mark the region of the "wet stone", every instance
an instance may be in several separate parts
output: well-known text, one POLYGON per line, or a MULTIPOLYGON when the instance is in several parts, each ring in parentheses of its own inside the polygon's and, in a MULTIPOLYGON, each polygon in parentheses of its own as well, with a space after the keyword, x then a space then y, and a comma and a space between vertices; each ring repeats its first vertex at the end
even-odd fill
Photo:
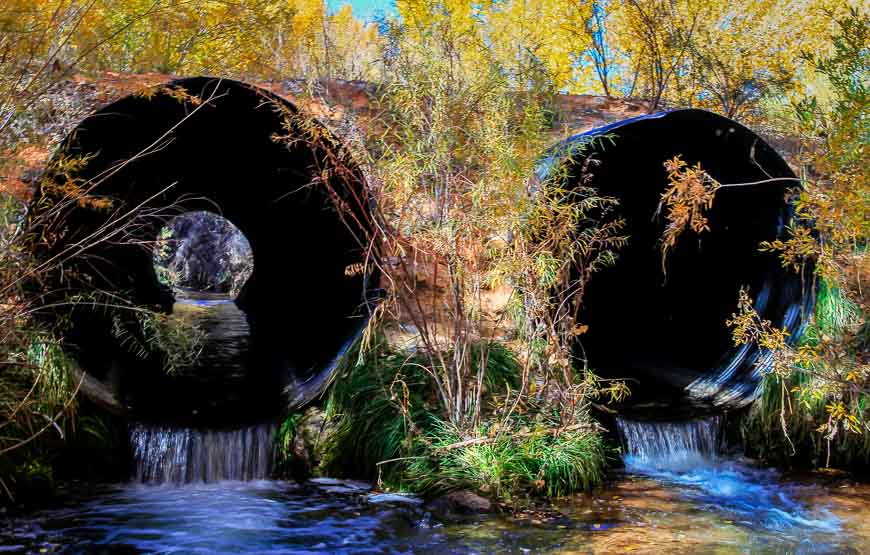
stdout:
POLYGON ((329 437, 335 429, 335 425, 329 421, 323 411, 316 407, 311 407, 304 414, 298 424, 292 446, 293 461, 292 468, 293 477, 299 480, 304 480, 321 472, 321 464, 324 458, 324 449, 329 437))
POLYGON ((331 493, 351 494, 368 492, 373 489, 371 483, 353 480, 345 480, 323 477, 309 479, 307 484, 317 487, 323 491, 331 493))
POLYGON ((475 516, 491 512, 493 507, 489 500, 471 491, 463 490, 449 493, 430 501, 426 506, 426 510, 430 512, 433 518, 439 521, 450 522, 459 522, 475 516))
POLYGON ((371 504, 401 504, 420 505, 424 502, 419 498, 411 494, 389 493, 373 493, 366 496, 366 501, 371 504))

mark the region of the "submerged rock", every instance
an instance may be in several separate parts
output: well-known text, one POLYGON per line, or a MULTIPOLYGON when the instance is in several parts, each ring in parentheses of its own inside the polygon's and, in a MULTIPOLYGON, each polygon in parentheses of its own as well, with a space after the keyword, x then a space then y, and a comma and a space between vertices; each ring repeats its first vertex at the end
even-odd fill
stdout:
POLYGON ((451 522, 450 521, 463 520, 471 516, 485 514, 491 512, 493 507, 491 501, 473 492, 465 490, 455 491, 435 499, 427 504, 426 509, 438 520, 451 522))
POLYGON ((411 494, 387 493, 379 493, 375 494, 369 494, 366 499, 369 504, 403 504, 418 505, 422 504, 422 500, 419 498, 411 494))
POLYGON ((325 477, 313 478, 307 482, 315 486, 324 491, 331 493, 362 493, 370 491, 374 488, 370 483, 353 480, 343 480, 325 477))

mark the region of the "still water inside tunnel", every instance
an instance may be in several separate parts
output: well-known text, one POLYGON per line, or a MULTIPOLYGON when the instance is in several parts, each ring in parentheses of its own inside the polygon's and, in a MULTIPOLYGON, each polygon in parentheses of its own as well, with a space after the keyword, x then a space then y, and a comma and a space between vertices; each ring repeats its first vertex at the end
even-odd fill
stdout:
MULTIPOLYGON (((242 395, 258 383, 257 365, 252 352, 251 328, 247 313, 235 302, 254 271, 253 253, 245 234, 223 216, 209 211, 192 211, 182 213, 168 220, 158 235, 152 254, 155 273, 161 284, 172 292, 174 300, 169 317, 189 339, 185 351, 191 355, 167 372, 173 391, 180 391, 189 421, 197 421, 199 416, 226 412, 225 406, 243 403, 242 395)), ((161 403, 148 408, 154 415, 148 419, 158 423, 167 430, 185 420, 177 415, 167 420, 161 414, 161 403)), ((165 457, 178 457, 181 449, 174 456, 164 444, 165 457)), ((149 451, 134 446, 134 453, 149 451)))

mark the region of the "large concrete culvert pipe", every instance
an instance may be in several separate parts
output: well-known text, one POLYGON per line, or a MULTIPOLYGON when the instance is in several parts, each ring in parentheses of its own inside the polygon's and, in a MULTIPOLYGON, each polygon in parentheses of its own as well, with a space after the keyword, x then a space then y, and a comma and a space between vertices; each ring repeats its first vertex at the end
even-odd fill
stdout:
MULTIPOLYGON (((770 357, 754 345, 735 347, 726 321, 736 312, 739 290, 746 286, 762 317, 788 329, 796 340, 814 300, 809 267, 803 275, 782 267, 777 254, 760 252, 759 243, 784 237, 793 212, 786 193, 799 184, 794 180, 776 180, 795 177, 783 159, 753 132, 728 119, 702 110, 679 110, 619 122, 572 138, 555 149, 558 154, 570 144, 609 134, 613 140, 598 141, 590 152, 599 163, 590 167, 593 176, 587 185, 619 200, 618 214, 625 218, 629 244, 619 251, 617 264, 593 276, 584 296, 580 321, 590 326, 576 352, 603 378, 625 378, 633 394, 618 410, 638 419, 671 419, 744 406, 758 395, 759 377, 770 357), (660 242, 667 220, 654 215, 668 181, 663 162, 679 154, 690 165, 697 163, 722 185, 770 180, 759 185, 720 188, 708 213, 710 230, 697 235, 687 230, 667 257, 667 276, 662 271, 660 242)), ((575 159, 571 173, 575 182, 585 159, 575 159)))
MULTIPOLYGON (((212 425, 225 420, 236 423, 269 417, 282 407, 302 404, 318 393, 333 372, 337 360, 367 322, 369 285, 378 277, 358 270, 366 260, 369 236, 368 199, 364 180, 358 168, 334 163, 333 155, 343 147, 333 140, 324 141, 337 151, 330 152, 307 141, 279 141, 276 136, 299 135, 299 128, 285 128, 286 114, 298 113, 291 103, 261 89, 239 82, 209 78, 190 78, 169 83, 165 93, 127 96, 85 119, 69 137, 60 156, 88 159, 72 176, 93 189, 89 196, 112 200, 108 211, 73 204, 49 224, 59 239, 40 255, 47 260, 82 241, 92 245, 48 276, 56 300, 101 291, 100 304, 110 293, 165 312, 171 311, 174 293, 156 279, 150 246, 170 213, 204 210, 219 213, 242 231, 252 247, 254 270, 235 302, 245 314, 250 329, 245 378, 229 386, 198 377, 187 381, 166 374, 153 356, 143 357, 122 343, 112 321, 112 311, 84 303, 52 310, 50 317, 69 319, 64 336, 80 367, 86 372, 86 390, 97 400, 137 418, 212 425), (117 216, 135 208, 140 215, 168 205, 176 208, 159 216, 135 220, 136 245, 124 234, 94 240, 86 239, 117 216), (203 102, 178 94, 181 88, 203 102)), ((43 187, 34 204, 36 218, 51 204, 52 187, 43 187)), ((331 137, 326 130, 318 127, 320 137, 331 137)), ((63 183, 67 177, 53 175, 55 182, 63 183)))

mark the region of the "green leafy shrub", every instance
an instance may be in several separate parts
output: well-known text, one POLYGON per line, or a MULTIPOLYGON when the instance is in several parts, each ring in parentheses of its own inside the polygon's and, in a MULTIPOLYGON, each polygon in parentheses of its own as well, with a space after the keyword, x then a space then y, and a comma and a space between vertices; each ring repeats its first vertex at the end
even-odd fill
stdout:
POLYGON ((417 444, 417 451, 424 454, 410 459, 404 470, 403 480, 417 489, 429 492, 439 492, 460 489, 471 489, 501 500, 509 501, 520 495, 542 495, 556 497, 579 491, 588 491, 601 484, 604 474, 607 449, 599 430, 593 426, 560 430, 557 419, 542 419, 532 423, 523 417, 511 420, 505 428, 493 426, 480 430, 478 438, 463 441, 460 434, 446 422, 433 420, 424 439, 417 444))
POLYGON ((735 337, 740 342, 755 341, 772 352, 773 370, 764 377, 764 394, 743 427, 749 447, 767 457, 786 460, 793 456, 817 466, 846 466, 863 472, 870 459, 870 369, 867 354, 870 350, 870 326, 868 322, 867 271, 870 266, 870 228, 867 224, 870 196, 867 181, 870 95, 867 87, 870 70, 867 54, 870 43, 870 16, 853 9, 841 16, 832 15, 830 22, 837 32, 831 38, 832 50, 824 54, 808 53, 804 57, 828 87, 828 98, 804 97, 794 102, 790 134, 802 138, 802 187, 793 192, 797 220, 786 239, 763 243, 761 249, 779 253, 783 266, 799 271, 811 263, 815 270, 812 286, 820 285, 813 323, 796 349, 786 344, 784 330, 773 329, 770 322, 762 321, 751 306, 741 306, 741 313, 735 316, 735 337))
POLYGON ((490 342, 485 373, 487 410, 478 429, 463 433, 442 417, 431 379, 422 356, 389 349, 382 340, 362 360, 362 364, 347 368, 332 387, 326 405, 327 415, 337 423, 336 432, 330 436, 326 469, 331 475, 348 475, 348 469, 354 469, 353 476, 375 478, 383 488, 431 494, 460 489, 472 489, 497 500, 508 501, 536 495, 553 497, 594 488, 603 480, 608 452, 599 428, 587 418, 566 419, 576 423, 566 426, 558 409, 524 403, 522 411, 510 412, 508 398, 520 383, 521 367, 513 353, 503 344, 490 342))

